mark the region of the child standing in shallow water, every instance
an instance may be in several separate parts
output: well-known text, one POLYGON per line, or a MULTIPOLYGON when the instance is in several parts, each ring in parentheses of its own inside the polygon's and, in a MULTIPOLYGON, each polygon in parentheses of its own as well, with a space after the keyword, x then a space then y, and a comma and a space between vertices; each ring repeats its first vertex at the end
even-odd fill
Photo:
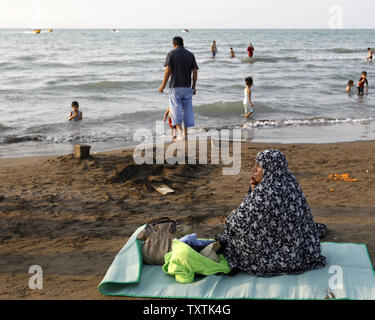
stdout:
POLYGON ((73 120, 75 121, 82 120, 82 112, 77 109, 79 109, 79 105, 77 101, 73 101, 71 105, 72 109, 71 113, 70 111, 69 121, 73 120))
POLYGON ((177 132, 177 128, 176 126, 172 126, 172 122, 170 112, 170 107, 167 107, 167 108, 164 115, 164 123, 166 122, 167 116, 168 118, 169 125, 170 129, 170 131, 172 138, 173 143, 176 139, 177 137, 176 130, 177 132))
POLYGON ((366 93, 368 93, 368 87, 367 72, 365 71, 363 71, 360 78, 357 86, 358 90, 358 94, 364 94, 365 85, 366 83, 366 93))
POLYGON ((246 85, 246 86, 244 90, 244 98, 243 103, 245 111, 245 115, 244 113, 245 118, 247 118, 255 111, 254 106, 251 100, 251 88, 253 84, 253 80, 252 77, 248 77, 245 79, 246 85))

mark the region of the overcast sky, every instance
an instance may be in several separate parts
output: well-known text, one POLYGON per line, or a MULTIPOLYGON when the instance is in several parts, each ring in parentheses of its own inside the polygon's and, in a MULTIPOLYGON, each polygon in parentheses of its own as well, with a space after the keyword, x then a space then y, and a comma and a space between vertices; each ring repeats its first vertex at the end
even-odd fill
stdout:
POLYGON ((375 0, 363 0, 359 1, 349 0, 228 0, 135 0, 131 1, 127 0, 0 0, 0 28, 131 28, 328 28, 332 27, 355 28, 375 28, 375 0))

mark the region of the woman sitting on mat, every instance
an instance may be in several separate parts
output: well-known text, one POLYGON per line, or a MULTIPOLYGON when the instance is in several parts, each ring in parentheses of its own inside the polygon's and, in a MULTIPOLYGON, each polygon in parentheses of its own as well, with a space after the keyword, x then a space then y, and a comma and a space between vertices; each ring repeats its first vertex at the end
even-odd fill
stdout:
POLYGON ((223 233, 216 236, 216 238, 224 248, 223 253, 233 271, 243 271, 256 276, 264 277, 290 273, 295 274, 324 267, 327 259, 322 255, 319 238, 324 236, 327 230, 326 226, 322 224, 315 224, 309 206, 298 182, 289 170, 285 155, 281 151, 271 149, 258 153, 252 170, 251 185, 248 193, 239 207, 228 216, 223 233))

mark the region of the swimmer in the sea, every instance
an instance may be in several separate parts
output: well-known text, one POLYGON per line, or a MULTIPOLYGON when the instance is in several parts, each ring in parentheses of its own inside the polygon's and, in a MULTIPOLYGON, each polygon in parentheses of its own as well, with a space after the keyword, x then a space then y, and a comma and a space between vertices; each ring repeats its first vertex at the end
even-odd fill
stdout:
POLYGON ((346 88, 346 92, 350 93, 351 91, 351 89, 354 85, 354 81, 353 80, 349 80, 346 88))
POLYGON ((79 105, 77 101, 73 101, 71 107, 72 107, 72 111, 70 113, 69 117, 69 121, 73 120, 76 121, 82 120, 82 112, 77 109, 79 109, 79 105))
POLYGON ((368 50, 369 56, 365 59, 368 61, 372 62, 373 58, 373 53, 371 48, 368 48, 368 50))
POLYGON ((254 53, 255 49, 252 44, 253 43, 250 43, 247 49, 248 54, 249 58, 252 58, 254 53))

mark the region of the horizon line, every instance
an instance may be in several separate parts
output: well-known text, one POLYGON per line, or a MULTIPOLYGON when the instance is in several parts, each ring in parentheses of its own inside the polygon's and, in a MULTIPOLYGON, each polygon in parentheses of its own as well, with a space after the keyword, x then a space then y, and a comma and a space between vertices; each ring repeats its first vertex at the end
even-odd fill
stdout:
POLYGON ((38 29, 73 30, 85 30, 89 29, 96 30, 133 30, 192 30, 375 30, 375 27, 362 27, 340 28, 334 29, 330 28, 314 27, 249 27, 203 27, 205 28, 197 27, 188 28, 178 27, 56 27, 50 26, 48 27, 37 27, 33 28, 27 27, 0 27, 0 29, 20 29, 33 30, 38 29))

